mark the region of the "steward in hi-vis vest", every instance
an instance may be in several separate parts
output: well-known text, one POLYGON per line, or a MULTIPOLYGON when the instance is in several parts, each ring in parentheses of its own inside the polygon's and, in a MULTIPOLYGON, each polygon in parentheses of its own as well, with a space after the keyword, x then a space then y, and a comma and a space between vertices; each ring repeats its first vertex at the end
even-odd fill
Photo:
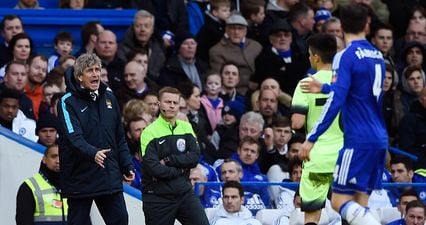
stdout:
POLYGON ((39 172, 32 177, 25 180, 19 188, 17 196, 16 219, 17 225, 26 224, 47 225, 66 224, 66 220, 68 208, 66 199, 62 199, 59 190, 59 162, 58 149, 57 145, 52 145, 47 148, 43 157, 40 167, 39 172))

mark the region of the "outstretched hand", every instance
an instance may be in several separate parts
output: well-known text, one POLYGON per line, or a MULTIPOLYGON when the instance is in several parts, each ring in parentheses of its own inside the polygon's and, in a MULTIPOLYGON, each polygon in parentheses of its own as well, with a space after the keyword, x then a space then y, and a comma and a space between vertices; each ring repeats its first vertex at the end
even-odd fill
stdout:
POLYGON ((299 85, 303 93, 320 93, 322 88, 322 83, 311 75, 309 75, 308 79, 302 80, 299 85))

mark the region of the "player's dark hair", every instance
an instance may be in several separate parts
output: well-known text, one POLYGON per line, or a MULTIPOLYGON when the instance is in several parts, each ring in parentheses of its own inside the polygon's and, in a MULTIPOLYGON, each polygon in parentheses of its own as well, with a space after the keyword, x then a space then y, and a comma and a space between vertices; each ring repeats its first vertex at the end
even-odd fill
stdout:
POLYGON ((310 49, 313 54, 317 54, 320 58, 323 63, 331 64, 333 60, 334 55, 336 54, 337 48, 337 44, 335 36, 329 34, 323 33, 319 33, 313 35, 307 39, 307 42, 310 49))
POLYGON ((344 6, 340 9, 340 15, 342 27, 345 33, 357 34, 363 31, 366 24, 368 20, 368 9, 365 5, 358 3, 353 3, 348 5, 344 6))

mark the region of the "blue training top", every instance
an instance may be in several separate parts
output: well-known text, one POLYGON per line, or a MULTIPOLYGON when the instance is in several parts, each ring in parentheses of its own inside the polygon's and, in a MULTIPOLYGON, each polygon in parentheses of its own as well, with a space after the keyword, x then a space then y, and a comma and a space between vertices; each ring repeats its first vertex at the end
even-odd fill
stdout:
POLYGON ((321 134, 325 132, 332 122, 340 110, 343 122, 344 138, 344 147, 371 148, 386 148, 388 143, 388 138, 382 114, 382 94, 383 80, 385 76, 385 67, 382 54, 376 49, 366 40, 357 40, 350 43, 347 48, 335 55, 333 62, 333 71, 335 78, 335 82, 330 85, 324 84, 321 93, 330 93, 322 114, 319 120, 312 130, 308 135, 309 142, 315 142, 321 134))

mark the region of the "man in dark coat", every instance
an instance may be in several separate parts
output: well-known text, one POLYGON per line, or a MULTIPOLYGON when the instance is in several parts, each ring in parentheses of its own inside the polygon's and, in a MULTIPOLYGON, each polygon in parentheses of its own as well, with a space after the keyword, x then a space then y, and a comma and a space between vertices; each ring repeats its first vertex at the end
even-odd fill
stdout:
POLYGON ((148 60, 147 77, 156 82, 157 82, 159 77, 160 71, 164 64, 166 60, 166 52, 164 47, 163 42, 154 31, 154 25, 155 17, 149 12, 145 10, 139 10, 135 15, 133 20, 133 24, 129 27, 124 36, 123 40, 120 44, 118 51, 119 58, 124 61, 126 60, 126 56, 133 52, 137 48, 145 50, 148 54, 148 60))
POLYGON ((267 78, 270 77, 278 81, 281 88, 287 94, 292 95, 300 79, 302 79, 309 66, 309 64, 301 54, 296 51, 294 51, 292 45, 293 39, 290 26, 287 22, 282 20, 275 23, 269 32, 270 47, 265 47, 257 57, 255 61, 256 71, 255 75, 251 77, 251 80, 259 85, 267 78))
POLYGON ((68 215, 68 225, 76 224, 81 225, 90 224, 89 211, 94 200, 106 224, 128 225, 128 216, 124 199, 122 181, 130 182, 135 178, 134 169, 126 142, 118 103, 114 96, 100 80, 101 60, 94 54, 83 54, 77 59, 73 69, 67 71, 66 75, 67 93, 62 97, 58 106, 58 117, 62 126, 60 130, 59 148, 61 165, 61 188, 63 196, 67 197, 69 206, 68 215))
POLYGON ((202 85, 204 81, 207 69, 208 68, 207 63, 197 58, 196 59, 197 43, 195 39, 190 33, 186 33, 176 37, 176 48, 177 54, 172 55, 165 65, 161 72, 159 82, 163 86, 168 86, 177 87, 184 83, 190 82, 202 90, 202 85))

